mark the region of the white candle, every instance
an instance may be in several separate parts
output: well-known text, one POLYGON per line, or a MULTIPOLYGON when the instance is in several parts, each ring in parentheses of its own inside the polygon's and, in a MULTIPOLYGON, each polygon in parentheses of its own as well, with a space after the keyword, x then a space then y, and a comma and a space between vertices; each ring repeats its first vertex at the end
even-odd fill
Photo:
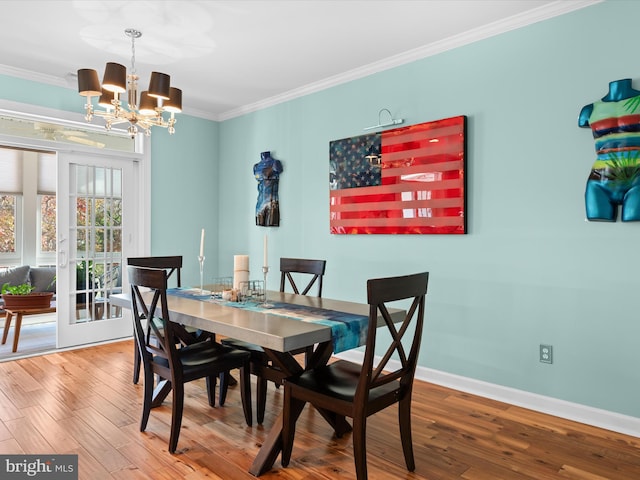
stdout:
POLYGON ((203 228, 201 232, 200 252, 200 257, 204 257, 204 245, 205 233, 205 229, 203 228))
POLYGON ((268 238, 266 234, 264 237, 264 253, 263 266, 268 266, 268 238))
POLYGON ((249 255, 234 255, 234 269, 233 284, 233 288, 240 289, 241 283, 249 280, 249 255))

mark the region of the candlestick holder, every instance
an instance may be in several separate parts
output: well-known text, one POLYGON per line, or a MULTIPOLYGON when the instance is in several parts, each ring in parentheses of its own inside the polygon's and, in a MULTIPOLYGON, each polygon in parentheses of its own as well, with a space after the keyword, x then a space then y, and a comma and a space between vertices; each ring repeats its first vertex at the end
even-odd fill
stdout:
POLYGON ((268 302, 267 295, 267 277, 269 269, 269 267, 267 266, 263 266, 262 268, 264 279, 264 300, 262 304, 259 305, 264 308, 269 308, 274 306, 274 305, 268 302))
POLYGON ((204 295, 204 291, 203 287, 204 281, 204 266, 205 256, 200 255, 199 257, 198 255, 200 274, 200 293, 204 295))

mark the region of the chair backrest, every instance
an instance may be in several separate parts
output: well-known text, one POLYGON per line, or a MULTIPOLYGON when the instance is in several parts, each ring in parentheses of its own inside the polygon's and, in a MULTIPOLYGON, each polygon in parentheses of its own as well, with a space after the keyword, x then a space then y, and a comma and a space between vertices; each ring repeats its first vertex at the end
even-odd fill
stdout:
POLYGON ((167 305, 166 295, 168 274, 165 269, 141 267, 130 265, 126 268, 131 290, 131 305, 133 317, 135 338, 146 368, 149 368, 153 363, 156 368, 166 363, 166 373, 164 378, 169 378, 169 368, 179 367, 180 363, 177 359, 176 346, 179 342, 179 335, 175 330, 176 324, 170 321, 167 305), (154 361, 154 357, 162 357, 166 362, 154 361))
POLYGON ((413 382, 422 335, 426 295, 428 282, 428 272, 403 276, 367 280, 367 293, 370 310, 365 355, 354 402, 367 402, 368 392, 373 388, 398 380, 401 388, 410 389, 413 382), (394 324, 388 309, 387 303, 408 299, 412 301, 402 323, 394 324), (383 318, 389 333, 390 341, 385 345, 378 345, 379 351, 385 352, 374 369, 373 364, 376 351, 376 337, 378 330, 378 316, 383 318), (397 368, 388 362, 395 353, 399 364, 397 368))
POLYGON ((322 297, 323 276, 325 272, 326 264, 326 260, 299 259, 297 258, 280 258, 280 265, 281 277, 280 288, 280 292, 285 292, 285 281, 287 279, 295 294, 307 295, 312 286, 317 282, 317 297, 322 297), (312 275, 306 286, 300 291, 292 274, 305 274, 312 275))
POLYGON ((171 278, 175 271, 177 287, 181 287, 181 270, 183 262, 183 256, 155 256, 153 257, 129 257, 127 260, 128 265, 152 268, 159 268, 167 270, 167 278, 171 278))

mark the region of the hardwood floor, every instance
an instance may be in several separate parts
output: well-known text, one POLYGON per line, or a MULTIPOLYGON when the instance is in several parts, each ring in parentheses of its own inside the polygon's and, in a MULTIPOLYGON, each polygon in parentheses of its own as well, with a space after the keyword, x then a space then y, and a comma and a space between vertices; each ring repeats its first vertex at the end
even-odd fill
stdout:
MULTIPOLYGON (((167 450, 170 415, 170 400, 152 412, 146 432, 139 432, 142 386, 131 384, 133 344, 128 341, 0 363, 0 454, 78 453, 79 457, 79 478, 85 480, 108 479, 217 479, 232 480, 253 478, 247 471, 281 406, 283 392, 269 385, 268 408, 264 426, 247 427, 244 423, 237 386, 231 389, 225 407, 209 408, 203 381, 187 384, 184 417, 177 455, 170 455, 167 450)), ((413 429, 416 472, 406 472, 398 434, 396 407, 392 407, 370 418, 368 424, 368 465, 370 480, 398 478, 424 480, 498 480, 585 479, 637 480, 640 476, 640 439, 576 423, 422 382, 415 382, 413 409, 413 429)), ((355 478, 350 434, 338 440, 318 413, 307 406, 299 421, 291 464, 284 470, 277 461, 273 470, 259 478, 293 480, 305 479, 355 478)))

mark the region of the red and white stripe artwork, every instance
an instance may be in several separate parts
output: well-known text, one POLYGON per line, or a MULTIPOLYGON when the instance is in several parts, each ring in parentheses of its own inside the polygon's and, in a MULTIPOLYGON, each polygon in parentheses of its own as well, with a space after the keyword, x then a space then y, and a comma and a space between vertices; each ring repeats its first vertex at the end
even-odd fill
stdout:
POLYGON ((331 142, 330 149, 331 178, 330 183, 330 232, 336 234, 466 234, 466 186, 465 177, 466 155, 466 115, 451 118, 394 129, 378 133, 331 142))

